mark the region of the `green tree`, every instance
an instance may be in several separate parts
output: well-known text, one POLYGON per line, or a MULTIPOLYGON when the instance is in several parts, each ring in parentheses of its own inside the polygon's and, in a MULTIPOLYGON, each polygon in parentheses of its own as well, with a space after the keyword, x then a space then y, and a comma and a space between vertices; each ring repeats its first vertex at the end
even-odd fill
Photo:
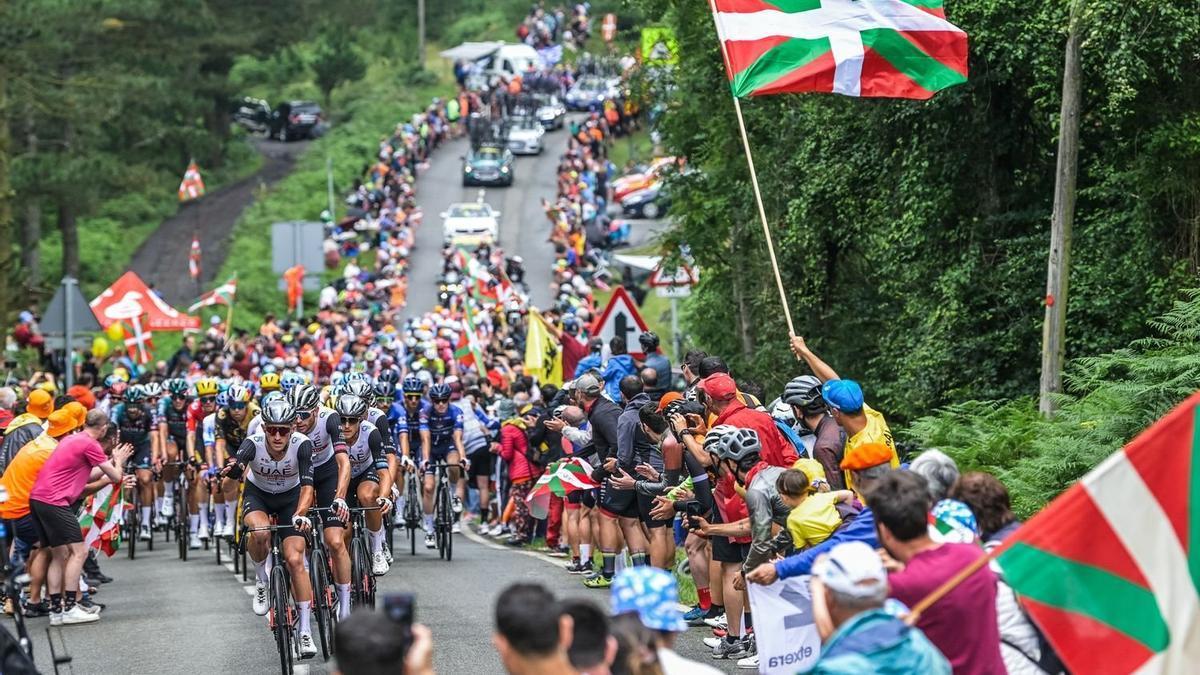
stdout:
POLYGON ((331 98, 333 90, 343 84, 360 80, 366 74, 366 62, 354 47, 348 32, 344 28, 332 27, 324 31, 310 66, 314 73, 315 82, 322 94, 324 104, 327 109, 331 107, 331 98))

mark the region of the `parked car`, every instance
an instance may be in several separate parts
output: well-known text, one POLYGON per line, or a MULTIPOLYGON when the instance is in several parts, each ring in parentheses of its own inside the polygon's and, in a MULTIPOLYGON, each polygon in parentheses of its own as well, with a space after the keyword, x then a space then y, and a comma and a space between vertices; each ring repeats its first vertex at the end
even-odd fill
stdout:
POLYGON ((565 96, 566 105, 568 109, 585 111, 602 105, 605 100, 614 99, 620 97, 620 78, 607 78, 594 75, 589 75, 581 78, 569 89, 565 96))
POLYGON ((544 149, 543 140, 545 129, 539 120, 533 116, 510 117, 506 122, 507 130, 507 147, 513 154, 540 155, 544 149))
POLYGON ((269 104, 264 100, 251 97, 243 97, 234 103, 232 115, 232 121, 252 133, 266 133, 270 127, 272 114, 269 104))
POLYGON ((440 214, 443 221, 444 241, 449 244, 465 248, 475 248, 481 245, 495 243, 498 239, 499 220, 501 213, 493 210, 490 205, 482 201, 468 203, 456 203, 440 214))
POLYGON ((635 219, 639 218, 656 219, 665 215, 669 207, 669 199, 664 189, 664 183, 660 181, 652 184, 646 188, 629 193, 620 201, 622 212, 625 218, 635 219))
POLYGON ((675 157, 661 157, 655 159, 646 167, 642 170, 622 176, 613 181, 612 187, 613 191, 613 199, 617 202, 621 202, 625 197, 634 192, 645 189, 660 179, 675 162, 675 157))
POLYGON ((566 108, 556 94, 537 94, 535 98, 537 105, 536 114, 539 121, 546 129, 551 130, 561 129, 564 125, 565 121, 566 108))
POLYGON ((273 113, 271 123, 271 137, 285 142, 319 137, 324 131, 324 118, 322 110, 318 104, 308 101, 287 101, 279 104, 273 113))
POLYGON ((485 143, 469 150, 464 157, 463 186, 511 186, 514 180, 513 161, 513 153, 504 145, 485 143))

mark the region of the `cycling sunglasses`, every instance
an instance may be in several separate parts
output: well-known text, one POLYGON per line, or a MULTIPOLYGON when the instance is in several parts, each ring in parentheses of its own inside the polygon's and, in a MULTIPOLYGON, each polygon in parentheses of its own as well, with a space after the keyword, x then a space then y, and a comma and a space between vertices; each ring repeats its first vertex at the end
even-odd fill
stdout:
POLYGON ((231 402, 228 406, 230 410, 242 410, 247 408, 247 404, 242 402, 231 402))
POLYGON ((203 404, 210 404, 215 403, 217 397, 213 396, 203 396, 198 399, 203 404))
POLYGON ((292 430, 291 427, 285 426, 265 426, 263 427, 265 435, 274 436, 286 436, 290 434, 292 430))
POLYGON ((445 398, 441 399, 430 399, 434 405, 444 404, 448 404, 450 400, 449 398, 445 398))
POLYGON ((358 424, 362 422, 362 417, 343 417, 339 420, 342 426, 353 426, 358 424))
POLYGON ((188 399, 187 394, 173 394, 171 396, 172 400, 177 401, 187 401, 188 399))
POLYGON ((407 400, 412 401, 420 400, 422 398, 422 394, 407 394, 403 397, 407 400))
POLYGON ((315 411, 311 410, 297 410, 296 413, 297 418, 301 420, 306 420, 312 417, 315 411))

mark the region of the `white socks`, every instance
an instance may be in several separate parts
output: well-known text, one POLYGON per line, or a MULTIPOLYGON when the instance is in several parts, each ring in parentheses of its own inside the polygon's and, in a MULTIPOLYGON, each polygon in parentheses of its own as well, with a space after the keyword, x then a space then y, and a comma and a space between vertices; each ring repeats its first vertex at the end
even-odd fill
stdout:
POLYGON ((215 526, 220 529, 225 527, 227 519, 227 503, 220 502, 214 504, 215 516, 215 526))
POLYGON ((592 558, 591 553, 591 544, 579 544, 580 559, 582 563, 586 563, 591 562, 592 558))
POLYGON ((299 632, 302 634, 311 634, 310 626, 311 606, 311 601, 296 601, 299 617, 299 632))
POLYGON ((197 534, 198 532, 200 521, 200 514, 190 514, 189 517, 189 530, 191 534, 197 534))
POLYGON ((425 514, 424 517, 424 523, 425 529, 427 533, 432 534, 434 529, 434 519, 432 514, 425 514))
POLYGON ((335 584, 339 602, 339 620, 343 620, 349 616, 351 608, 350 595, 350 584, 335 584))
POLYGON ((384 541, 384 532, 382 528, 377 531, 368 530, 368 534, 370 538, 372 553, 382 552, 384 541))
POLYGON ((270 557, 269 555, 262 561, 254 561, 256 568, 256 576, 259 581, 264 584, 267 584, 269 579, 268 562, 270 557))
POLYGON ((151 525, 151 507, 147 506, 143 506, 140 510, 141 520, 141 527, 144 529, 149 529, 151 525))
POLYGON ((172 499, 174 495, 175 485, 174 481, 164 482, 164 497, 159 501, 172 499))

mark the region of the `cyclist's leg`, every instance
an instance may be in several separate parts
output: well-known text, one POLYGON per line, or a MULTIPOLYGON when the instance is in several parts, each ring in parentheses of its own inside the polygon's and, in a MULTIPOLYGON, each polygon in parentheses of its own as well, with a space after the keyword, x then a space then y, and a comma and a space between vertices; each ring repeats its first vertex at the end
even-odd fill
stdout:
MULTIPOLYGON (((355 491, 359 505, 365 507, 375 506, 379 495, 379 481, 373 469, 362 476, 355 491)), ((383 523, 383 516, 379 510, 365 512, 364 516, 370 542, 371 553, 382 552, 384 540, 383 523)))
POLYGON ((198 536, 202 539, 207 539, 209 535, 209 504, 210 482, 205 474, 207 465, 202 465, 199 469, 192 467, 189 476, 189 508, 192 513, 196 513, 199 518, 198 536))
POLYGON ((291 534, 282 540, 282 553, 288 568, 293 599, 295 599, 299 621, 299 634, 311 636, 310 620, 311 616, 311 605, 313 598, 313 591, 309 574, 304 565, 306 546, 305 539, 293 530, 292 532, 281 532, 280 535, 291 534))
POLYGON ((164 450, 166 465, 162 468, 161 482, 163 489, 163 507, 162 512, 169 515, 173 513, 174 503, 175 480, 179 474, 179 467, 173 464, 179 461, 179 449, 174 439, 168 437, 164 450))
POLYGON ((455 507, 460 510, 465 502, 465 496, 466 481, 463 480, 464 474, 463 469, 458 465, 462 458, 456 450, 449 450, 446 456, 446 462, 452 466, 448 469, 448 477, 452 490, 452 495, 456 497, 459 501, 459 506, 455 507))
MULTIPOLYGON (((431 466, 424 469, 422 499, 424 518, 424 525, 427 534, 432 534, 433 530, 434 510, 434 502, 436 471, 431 466)), ((431 452, 431 462, 435 463, 442 461, 438 456, 437 451, 431 452)))
MULTIPOLYGON (((324 516, 324 528, 323 537, 333 568, 333 576, 339 599, 339 619, 343 619, 349 615, 350 607, 350 594, 351 564, 345 537, 346 524, 332 515, 324 516)), ((337 462, 330 460, 314 469, 314 486, 316 494, 316 503, 318 507, 326 508, 330 507, 336 495, 337 485, 337 462)))
POLYGON ((148 532, 153 522, 151 513, 155 498, 155 483, 153 473, 149 467, 149 458, 144 465, 140 461, 137 465, 136 476, 141 507, 140 512, 140 524, 143 532, 148 532))

